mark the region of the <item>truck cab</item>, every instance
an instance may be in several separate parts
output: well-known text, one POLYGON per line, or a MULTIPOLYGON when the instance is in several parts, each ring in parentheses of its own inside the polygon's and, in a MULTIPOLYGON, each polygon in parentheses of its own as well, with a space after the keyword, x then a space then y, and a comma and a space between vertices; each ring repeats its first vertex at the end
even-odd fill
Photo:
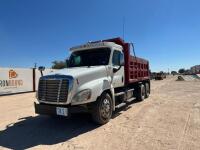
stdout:
POLYGON ((133 58, 126 53, 131 53, 126 45, 120 38, 112 40, 111 39, 107 40, 93 42, 89 42, 83 45, 70 48, 71 54, 68 63, 67 68, 55 72, 40 78, 38 87, 37 96, 38 103, 35 103, 35 112, 39 114, 68 116, 75 112, 86 111, 91 113, 94 121, 99 124, 106 124, 110 119, 114 110, 125 105, 130 102, 136 99, 142 100, 150 94, 150 83, 148 71, 148 65, 147 61, 136 57, 133 58), (139 72, 138 68, 133 68, 138 66, 140 64, 147 69, 140 70, 140 74, 136 73, 139 72), (133 72, 138 74, 133 76, 133 72), (120 41, 123 44, 119 44, 120 41))

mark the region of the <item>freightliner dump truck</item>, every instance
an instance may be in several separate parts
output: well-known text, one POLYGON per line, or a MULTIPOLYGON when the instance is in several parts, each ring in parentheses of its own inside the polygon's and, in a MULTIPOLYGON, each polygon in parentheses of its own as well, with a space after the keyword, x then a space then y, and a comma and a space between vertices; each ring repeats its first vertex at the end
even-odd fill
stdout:
POLYGON ((73 113, 84 111, 90 112, 94 121, 99 124, 104 124, 109 121, 115 109, 122 107, 134 100, 138 100, 141 101, 148 97, 150 93, 150 81, 149 62, 144 59, 136 57, 134 52, 132 56, 131 53, 134 51, 133 44, 125 42, 121 37, 93 42, 89 42, 85 44, 71 48, 71 55, 69 59, 67 68, 55 72, 48 75, 42 76, 39 80, 37 95, 37 103, 35 103, 35 111, 37 114, 48 115, 54 115, 69 116, 73 113))

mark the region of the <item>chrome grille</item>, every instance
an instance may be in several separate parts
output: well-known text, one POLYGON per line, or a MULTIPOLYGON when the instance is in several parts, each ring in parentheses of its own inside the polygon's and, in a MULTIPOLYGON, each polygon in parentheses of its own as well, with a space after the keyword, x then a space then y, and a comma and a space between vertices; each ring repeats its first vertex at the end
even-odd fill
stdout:
POLYGON ((55 102, 53 103, 58 102, 58 103, 60 102, 62 103, 67 101, 68 94, 68 90, 69 82, 67 79, 40 79, 39 83, 38 92, 38 98, 40 101, 55 102))

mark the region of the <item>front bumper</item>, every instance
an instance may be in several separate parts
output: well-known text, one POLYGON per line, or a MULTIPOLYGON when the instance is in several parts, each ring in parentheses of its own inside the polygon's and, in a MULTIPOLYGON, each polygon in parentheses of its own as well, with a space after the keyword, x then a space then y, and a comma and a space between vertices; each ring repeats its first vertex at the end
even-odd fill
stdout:
POLYGON ((60 106, 49 104, 38 104, 34 102, 35 112, 36 114, 45 115, 57 115, 57 110, 56 112, 57 107, 66 108, 68 109, 68 115, 65 117, 68 117, 72 115, 70 114, 79 113, 83 113, 88 112, 88 111, 87 107, 81 106, 70 106, 58 105, 60 106))

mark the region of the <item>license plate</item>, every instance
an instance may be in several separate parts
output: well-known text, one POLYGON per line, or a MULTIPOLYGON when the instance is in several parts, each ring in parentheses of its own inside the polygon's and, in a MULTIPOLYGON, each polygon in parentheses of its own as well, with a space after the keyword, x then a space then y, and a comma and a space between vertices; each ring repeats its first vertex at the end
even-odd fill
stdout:
POLYGON ((68 116, 68 109, 67 108, 57 107, 56 108, 56 114, 59 115, 64 116, 68 116))

